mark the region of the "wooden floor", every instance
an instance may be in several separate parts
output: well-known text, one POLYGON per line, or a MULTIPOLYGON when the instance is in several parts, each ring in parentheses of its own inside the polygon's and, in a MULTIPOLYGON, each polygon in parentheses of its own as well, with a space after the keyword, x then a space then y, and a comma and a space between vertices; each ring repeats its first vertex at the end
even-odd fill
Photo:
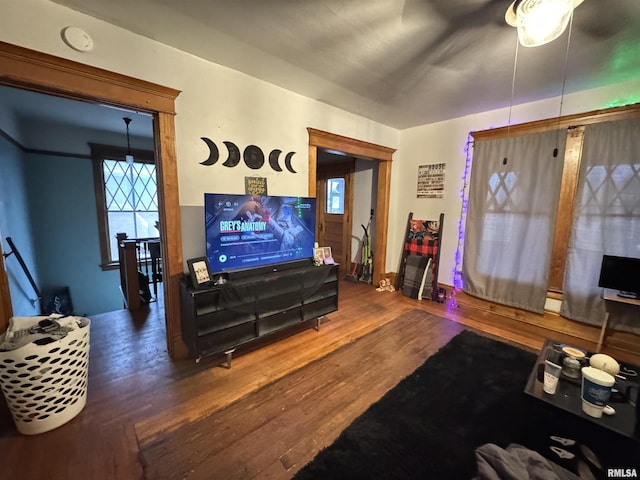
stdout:
POLYGON ((33 436, 19 435, 4 402, 0 407, 0 479, 171 479, 175 478, 288 479, 322 448, 330 443, 343 428, 465 326, 532 348, 540 348, 545 337, 554 336, 552 329, 504 327, 502 318, 455 305, 408 299, 397 292, 377 292, 374 286, 343 281, 340 286, 339 311, 326 316, 318 332, 311 329, 234 359, 231 370, 207 361, 196 364, 193 360, 171 361, 167 356, 162 305, 153 303, 151 309, 133 318, 126 310, 92 317, 88 399, 85 409, 73 420, 53 431, 33 436), (198 432, 196 422, 211 415, 220 431, 198 432), (344 347, 327 362, 326 355, 344 347), (200 439, 210 450, 198 449, 200 439), (450 319, 446 322, 424 312, 450 319), (299 386, 295 394, 291 381, 299 386), (298 393, 306 388, 309 396, 298 393), (416 309, 421 312, 403 315, 416 309))

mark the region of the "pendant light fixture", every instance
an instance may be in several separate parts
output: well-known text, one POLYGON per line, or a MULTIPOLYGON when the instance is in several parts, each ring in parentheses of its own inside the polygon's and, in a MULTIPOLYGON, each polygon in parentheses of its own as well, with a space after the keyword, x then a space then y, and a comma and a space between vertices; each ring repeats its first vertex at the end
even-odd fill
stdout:
POLYGON ((514 0, 508 8, 505 14, 506 23, 517 28, 519 41, 522 46, 529 47, 541 46, 558 38, 565 30, 572 16, 573 10, 585 0, 514 0))
POLYGON ((127 148, 127 153, 125 157, 126 162, 129 164, 133 164, 134 160, 134 158, 131 152, 130 141, 129 129, 129 125, 131 121, 131 118, 127 117, 123 117, 123 121, 124 121, 126 126, 127 148))

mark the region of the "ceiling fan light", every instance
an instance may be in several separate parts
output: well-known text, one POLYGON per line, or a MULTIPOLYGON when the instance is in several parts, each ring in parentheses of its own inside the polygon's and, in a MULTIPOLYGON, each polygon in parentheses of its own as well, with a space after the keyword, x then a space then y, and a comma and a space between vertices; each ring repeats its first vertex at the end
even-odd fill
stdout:
POLYGON ((552 41, 559 37, 565 30, 570 20, 573 9, 573 0, 524 0, 518 7, 516 12, 517 20, 518 37, 520 42, 523 46, 530 47, 543 45, 552 41))

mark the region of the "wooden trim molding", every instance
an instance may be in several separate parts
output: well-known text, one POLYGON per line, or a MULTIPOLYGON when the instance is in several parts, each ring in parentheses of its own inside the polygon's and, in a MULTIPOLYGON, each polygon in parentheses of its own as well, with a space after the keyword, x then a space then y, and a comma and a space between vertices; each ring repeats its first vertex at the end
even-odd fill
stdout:
MULTIPOLYGON (((460 290, 452 289, 451 301, 449 311, 457 315, 479 319, 493 326, 498 316, 500 328, 517 331, 524 335, 537 336, 551 338, 590 350, 594 350, 598 343, 601 327, 567 319, 552 312, 545 311, 542 315, 517 308, 503 305, 475 297, 460 290)), ((607 353, 622 361, 631 361, 640 354, 640 343, 636 334, 616 330, 612 330, 607 333, 606 347, 607 353)))
POLYGON ((163 271, 163 286, 165 298, 165 312, 171 311, 171 321, 167 313, 166 330, 167 340, 172 358, 188 358, 188 350, 182 339, 181 328, 181 317, 179 283, 184 275, 183 248, 181 232, 180 209, 178 191, 178 178, 177 159, 175 147, 175 132, 174 115, 167 113, 158 113, 154 118, 154 130, 156 150, 156 158, 163 160, 157 162, 158 192, 159 200, 163 213, 160 217, 160 233, 162 250, 163 266, 170 266, 163 271))
POLYGON ((0 41, 0 62, 3 66, 0 72, 0 83, 38 92, 57 95, 62 97, 93 102, 105 102, 111 105, 127 108, 134 106, 139 110, 147 113, 160 112, 175 114, 174 100, 179 95, 180 91, 98 68, 6 43, 0 41))
MULTIPOLYGON (((173 358, 186 358, 187 351, 180 334, 179 280, 183 275, 182 242, 181 235, 174 120, 175 110, 175 99, 181 91, 141 80, 6 43, 0 41, 0 84, 67 98, 111 105, 150 113, 154 115, 154 129, 158 179, 158 186, 165 298, 165 311, 168 353, 173 358)), ((6 273, 3 269, 0 273, 0 290, 6 281, 6 273)), ((1 308, 0 315, 6 317, 6 308, 1 308)), ((6 322, 7 318, 0 318, 0 325, 6 322)))
POLYGON ((376 285, 385 275, 389 220, 389 210, 392 156, 396 149, 350 138, 311 128, 307 128, 309 136, 309 196, 316 196, 317 149, 320 148, 338 151, 361 158, 378 162, 378 170, 377 199, 375 217, 375 233, 374 240, 376 248, 376 253, 373 258, 373 284, 376 285))
POLYGON ((640 117, 640 103, 636 103, 631 105, 604 109, 552 118, 515 125, 478 131, 470 133, 474 140, 496 139, 503 138, 510 136, 518 136, 531 134, 560 129, 565 129, 576 126, 628 119, 640 117))
POLYGON ((554 231, 548 288, 552 292, 562 292, 566 262, 571 234, 571 228, 579 177, 585 126, 568 129, 564 158, 563 170, 554 231))
POLYGON ((309 140, 309 145, 326 149, 330 149, 350 154, 362 158, 383 161, 392 161, 392 156, 395 151, 395 149, 370 143, 347 137, 342 136, 311 128, 308 128, 309 140))

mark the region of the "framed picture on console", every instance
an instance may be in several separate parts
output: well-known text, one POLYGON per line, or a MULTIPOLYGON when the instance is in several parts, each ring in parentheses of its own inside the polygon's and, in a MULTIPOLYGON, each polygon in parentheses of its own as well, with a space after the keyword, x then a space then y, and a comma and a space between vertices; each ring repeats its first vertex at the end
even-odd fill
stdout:
POLYGON ((206 287, 211 284, 211 278, 208 260, 207 257, 199 257, 197 258, 187 260, 187 263, 189 270, 193 287, 197 289, 206 287))

